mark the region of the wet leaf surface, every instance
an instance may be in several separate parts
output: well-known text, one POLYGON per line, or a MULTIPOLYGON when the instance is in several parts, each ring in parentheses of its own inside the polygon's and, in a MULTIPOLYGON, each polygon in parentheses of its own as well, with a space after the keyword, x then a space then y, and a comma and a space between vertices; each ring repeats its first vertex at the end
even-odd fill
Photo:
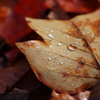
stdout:
MULTIPOLYGON (((57 100, 69 99, 74 100, 81 100, 88 99, 90 91, 85 91, 92 86, 93 86, 100 76, 99 73, 98 64, 92 52, 95 48, 91 52, 91 47, 86 38, 81 32, 84 30, 80 30, 76 23, 73 23, 73 20, 68 20, 68 19, 81 14, 91 12, 97 9, 100 5, 99 0, 93 0, 89 1, 79 0, 11 0, 10 2, 7 0, 0 0, 0 85, 2 88, 2 94, 0 94, 0 100, 14 100, 14 99, 18 100, 22 99, 23 100, 49 100, 52 95, 56 98, 52 98, 50 99, 57 100), (32 60, 36 66, 32 66, 33 71, 34 69, 35 75, 29 67, 29 70, 24 66, 28 66, 22 60, 22 56, 23 56, 15 46, 15 41, 25 41, 27 40, 41 40, 39 41, 29 41, 24 43, 25 46, 29 47, 37 46, 36 51, 32 49, 30 51, 31 54, 32 50, 36 52, 35 56, 33 58, 36 60, 32 60), (62 92, 66 92, 65 89, 67 87, 67 93, 68 92, 73 94, 79 92, 79 93, 75 95, 71 95, 66 93, 60 93, 54 92, 51 94, 52 90, 41 83, 42 82, 53 89, 54 89, 56 84, 56 90, 62 92), (55 19, 57 20, 52 20, 44 19, 46 20, 34 19, 30 18, 44 18, 55 19), (29 21, 25 22, 25 15, 29 21), (27 24, 31 24, 32 31, 27 24), (74 90, 72 91, 68 91, 69 88, 74 90), (14 64, 9 66, 7 63, 14 64), (20 70, 26 68, 23 72, 20 70), (67 81, 68 87, 65 85, 67 81), (38 62, 39 67, 36 67, 38 62), (62 81, 59 83, 59 79, 62 81), (73 88, 77 88, 75 91, 73 88), (67 53, 65 52, 67 48, 67 53), (80 92, 80 91, 84 91, 85 92, 80 92), (44 67, 42 66, 44 63, 44 67), (35 76, 36 74, 37 78, 35 76)), ((87 15, 82 18, 78 17, 78 22, 81 19, 82 23, 85 23, 87 28, 87 23, 84 22, 85 18, 91 19, 85 21, 91 26, 94 33, 96 33, 96 37, 100 36, 99 35, 99 21, 94 21, 99 19, 99 13, 94 13, 89 15, 87 15), (94 19, 89 18, 92 16, 94 19), (95 19, 95 15, 96 17, 98 19, 95 19), (94 30, 98 30, 97 32, 94 30)), ((96 95, 91 99, 93 100, 97 96, 99 99, 99 93, 93 91, 92 95, 96 95)), ((99 38, 92 42, 98 42, 99 38)), ((75 20, 76 22, 77 18, 74 18, 75 20)), ((21 50, 24 52, 26 50, 21 50)), ((84 24, 82 27, 84 28, 84 24)), ((83 33, 86 31, 87 33, 87 29, 83 33)), ((90 38, 86 37, 90 40, 90 38)), ((30 59, 31 57, 32 55, 30 55, 30 59)), ((97 89, 97 87, 95 91, 99 89, 97 89)))
MULTIPOLYGON (((48 86, 57 91, 62 92, 66 92, 72 94, 78 93, 81 91, 83 91, 95 85, 95 84, 100 77, 100 71, 97 63, 94 56, 91 51, 86 51, 82 45, 85 41, 82 40, 83 37, 76 37, 72 34, 67 34, 69 31, 69 27, 67 30, 66 28, 66 33, 56 28, 55 24, 52 24, 48 22, 45 20, 40 20, 36 19, 26 18, 27 21, 30 27, 40 35, 43 39, 43 41, 38 41, 33 40, 16 44, 20 50, 24 53, 31 66, 31 67, 39 80, 48 86), (76 41, 80 40, 79 45, 76 47, 70 44, 70 41, 74 41, 72 40, 76 41), (44 23, 44 24, 41 23, 45 22, 44 23), (65 38, 66 40, 66 41, 64 40, 65 38), (39 55, 39 56, 36 55, 40 54, 39 55), (80 48, 83 47, 82 49, 80 48), (54 29, 53 27, 54 25, 54 29)), ((77 29, 75 30, 79 33, 76 34, 80 34, 80 31, 72 24, 71 24, 72 29, 77 29)), ((53 21, 53 23, 62 23, 62 25, 66 25, 61 22, 57 21, 53 21)), ((51 21, 52 23, 52 19, 47 21, 51 21)), ((67 23, 70 23, 70 21, 67 21, 67 23)))
POLYGON ((95 56, 99 64, 100 64, 100 47, 99 49, 100 45, 100 40, 99 42, 100 38, 100 30, 99 32, 100 28, 99 30, 100 21, 100 17, 99 19, 100 14, 100 10, 98 10, 94 12, 86 15, 81 15, 76 17, 72 19, 73 23, 79 28, 82 33, 81 33, 84 37, 89 45, 95 56))

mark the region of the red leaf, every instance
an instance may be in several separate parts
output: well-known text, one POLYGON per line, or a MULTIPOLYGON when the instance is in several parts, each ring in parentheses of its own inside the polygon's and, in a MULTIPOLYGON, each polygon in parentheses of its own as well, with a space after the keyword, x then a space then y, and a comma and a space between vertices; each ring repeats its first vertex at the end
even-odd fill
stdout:
MULTIPOLYGON (((69 12, 83 13, 85 13, 90 12, 96 10, 99 6, 100 8, 100 4, 98 0, 57 0, 61 6, 64 10, 64 11, 69 12)), ((52 8, 53 4, 53 0, 46 0, 45 6, 51 8, 52 8)))
POLYGON ((43 4, 45 0, 18 0, 18 4, 14 7, 16 8, 14 8, 17 13, 21 15, 32 17, 40 18, 41 16, 41 14, 42 16, 45 9, 44 5, 43 4))

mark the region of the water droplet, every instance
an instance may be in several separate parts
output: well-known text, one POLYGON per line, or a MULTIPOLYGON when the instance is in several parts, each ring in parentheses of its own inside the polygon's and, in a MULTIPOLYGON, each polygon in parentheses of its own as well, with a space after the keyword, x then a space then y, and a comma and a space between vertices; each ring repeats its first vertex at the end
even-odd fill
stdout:
POLYGON ((53 56, 54 59, 58 58, 57 57, 57 55, 53 56))
POLYGON ((67 27, 70 28, 70 26, 67 27))
POLYGON ((44 29, 46 30, 48 28, 45 27, 44 29))
POLYGON ((51 59, 49 56, 48 60, 50 61, 51 59))
POLYGON ((51 30, 49 32, 53 33, 55 31, 51 30))
POLYGON ((77 40, 74 44, 76 44, 74 45, 78 44, 77 40))
POLYGON ((44 60, 47 58, 42 58, 44 60))
POLYGON ((67 46, 69 50, 73 51, 76 50, 76 47, 71 45, 69 45, 67 46))
POLYGON ((57 43, 58 46, 61 46, 63 44, 61 43, 57 43))
POLYGON ((38 49, 41 47, 36 47, 38 49))
POLYGON ((53 45, 48 46, 51 48, 52 46, 53 45))
POLYGON ((69 65, 71 66, 73 64, 70 63, 69 65))
POLYGON ((55 36, 51 34, 49 34, 50 39, 51 38, 55 38, 55 36))
POLYGON ((87 31, 87 35, 88 34, 91 32, 87 31))
POLYGON ((62 62, 58 63, 62 65, 64 63, 62 62))
POLYGON ((88 27, 85 27, 86 30, 88 30, 88 27))
POLYGON ((67 38, 70 38, 68 35, 67 38))
POLYGON ((71 86, 74 86, 73 82, 72 84, 71 82, 71 86))

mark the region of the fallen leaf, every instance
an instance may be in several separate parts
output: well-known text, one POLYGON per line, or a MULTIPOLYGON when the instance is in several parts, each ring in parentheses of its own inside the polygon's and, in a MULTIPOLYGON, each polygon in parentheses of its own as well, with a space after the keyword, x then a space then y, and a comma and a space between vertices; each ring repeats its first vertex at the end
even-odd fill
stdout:
POLYGON ((34 91, 35 91, 40 87, 42 86, 40 85, 43 85, 36 77, 31 68, 30 70, 25 73, 12 87, 13 89, 15 87, 20 89, 24 89, 31 92, 34 91), (26 80, 27 80, 27 81, 26 82, 26 80))
POLYGON ((53 47, 49 49, 53 52, 55 52, 56 49, 58 53, 58 54, 62 55, 74 60, 79 60, 79 58, 83 58, 84 59, 86 64, 94 66, 98 65, 93 55, 89 49, 88 46, 84 46, 87 45, 85 41, 83 39, 79 38, 76 38, 78 37, 82 37, 80 35, 80 31, 69 21, 64 21, 54 20, 56 21, 50 20, 44 20, 34 19, 28 18, 26 19, 29 25, 34 31, 38 32, 39 35, 43 38, 45 42, 47 41, 48 43, 47 44, 53 47), (71 45, 75 47, 77 48, 72 52, 71 51, 72 50, 69 50, 69 46, 71 45), (63 52, 59 50, 59 48, 63 48, 64 51, 63 52), (70 56, 70 52, 73 54, 71 55, 70 56), (41 23, 44 23, 42 26, 41 23), (59 43, 61 44, 59 47, 59 43), (76 53, 77 51, 78 53, 78 54, 76 53), (62 32, 61 30, 62 27, 62 32), (73 36, 78 36, 76 37, 73 36), (88 54, 88 58, 87 56, 88 54), (57 48, 54 48, 55 47, 57 48))
POLYGON ((3 68, 5 69, 0 70, 0 94, 4 93, 7 89, 9 90, 12 86, 13 85, 30 69, 28 62, 24 59, 23 59, 19 61, 18 61, 15 63, 13 63, 15 64, 9 67, 3 68))
POLYGON ((49 19, 56 19, 65 20, 69 19, 69 17, 62 9, 56 0, 54 0, 54 6, 53 6, 51 11, 50 12, 47 16, 49 19), (60 11, 60 15, 59 13, 60 11))
POLYGON ((97 60, 100 65, 100 47, 99 49, 100 45, 100 40, 99 42, 100 38, 100 28, 99 30, 100 22, 100 16, 99 18, 100 14, 100 10, 98 10, 94 12, 89 14, 85 15, 76 16, 76 17, 72 19, 73 23, 80 29, 81 33, 84 37, 89 45, 97 60))
MULTIPOLYGON (((100 4, 98 0, 93 0, 89 1, 85 0, 57 0, 59 4, 65 12, 69 12, 82 13, 86 13, 94 11, 98 8, 100 7, 100 4)), ((52 8, 53 4, 54 6, 54 1, 52 0, 46 0, 45 5, 46 7, 51 8, 52 8)))
POLYGON ((30 93, 30 92, 25 90, 21 90, 17 88, 14 88, 12 91, 4 94, 1 94, 0 97, 1 100, 14 100, 16 97, 16 100, 22 100, 20 99, 24 100, 28 100, 30 93))
POLYGON ((88 100, 88 99, 90 95, 90 91, 81 92, 77 94, 73 95, 70 95, 66 93, 57 93, 57 92, 53 90, 51 95, 51 99, 49 100, 88 100))
MULTIPOLYGON (((35 40, 28 41, 26 42, 16 43, 16 44, 20 50, 24 53, 29 62, 31 66, 31 67, 39 80, 48 86, 57 91, 62 92, 66 92, 72 94, 79 93, 80 91, 84 91, 91 87, 93 87, 97 81, 100 77, 100 71, 98 67, 97 63, 91 51, 89 52, 85 50, 81 50, 82 45, 83 43, 82 38, 75 37, 68 34, 67 35, 68 29, 66 33, 58 29, 52 27, 55 25, 52 26, 48 24, 46 24, 45 20, 43 25, 43 20, 38 20, 27 18, 27 21, 30 27, 40 35, 43 39, 43 41, 35 40), (71 40, 72 41, 75 42, 75 39, 77 42, 77 39, 80 39, 80 43, 81 47, 75 47, 71 45, 69 45, 71 40)), ((76 32, 78 32, 77 35, 79 32, 79 30, 76 32)))
POLYGON ((17 56, 20 51, 19 52, 18 48, 15 47, 13 48, 12 49, 7 51, 8 52, 4 52, 6 53, 4 54, 8 61, 14 62, 15 61, 17 56))
POLYGON ((41 18, 43 15, 46 8, 45 9, 44 4, 45 0, 16 0, 19 2, 15 5, 14 9, 17 14, 21 16, 26 16, 36 18, 41 18))
POLYGON ((98 80, 98 81, 94 88, 93 88, 89 98, 89 100, 96 100, 94 99, 99 100, 100 100, 100 80, 98 80))
POLYGON ((28 26, 23 16, 18 15, 15 11, 14 13, 14 10, 8 7, 1 7, 0 10, 1 11, 0 14, 0 37, 2 37, 6 42, 8 44, 11 46, 14 46, 16 41, 22 40, 21 39, 21 38, 27 35, 31 30, 28 26))

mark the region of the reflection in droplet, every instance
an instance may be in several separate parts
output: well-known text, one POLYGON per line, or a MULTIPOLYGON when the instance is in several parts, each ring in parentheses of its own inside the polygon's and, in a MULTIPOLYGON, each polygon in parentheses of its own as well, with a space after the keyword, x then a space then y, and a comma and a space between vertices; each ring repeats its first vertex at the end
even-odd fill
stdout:
POLYGON ((55 36, 51 34, 49 34, 50 39, 51 38, 55 38, 55 36))

